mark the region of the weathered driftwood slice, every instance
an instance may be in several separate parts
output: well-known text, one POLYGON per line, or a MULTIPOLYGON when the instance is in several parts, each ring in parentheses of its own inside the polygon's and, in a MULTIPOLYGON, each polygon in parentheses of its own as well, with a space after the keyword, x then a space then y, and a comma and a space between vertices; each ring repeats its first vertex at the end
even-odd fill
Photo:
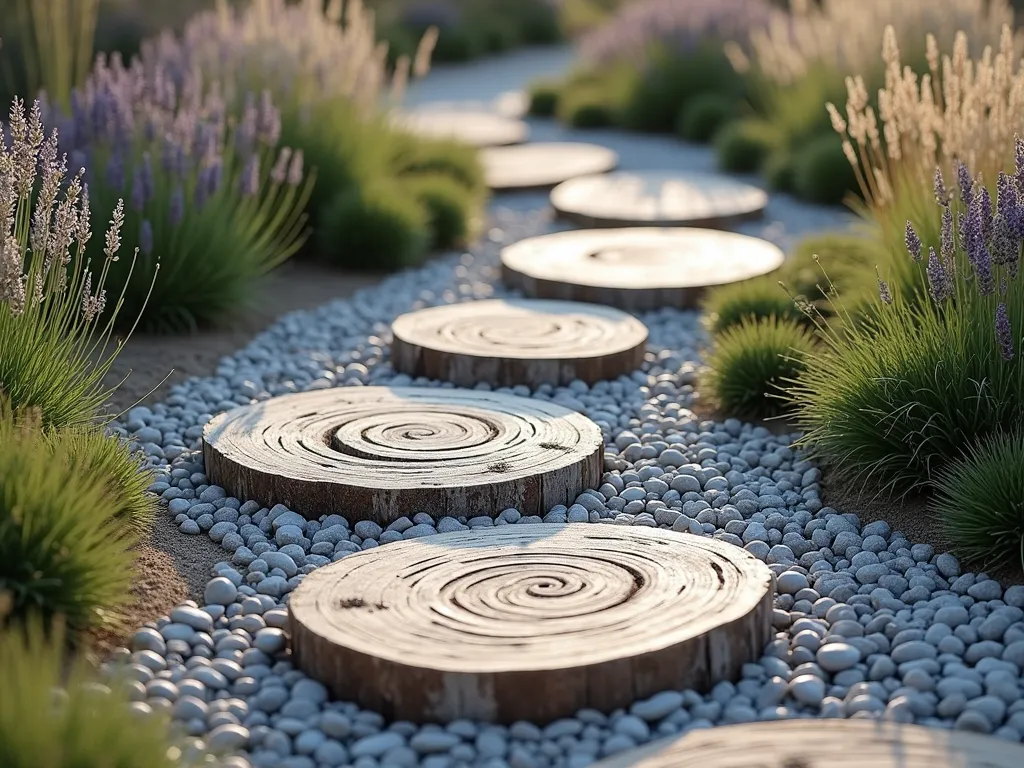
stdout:
POLYGON ((524 385, 535 388, 543 384, 562 385, 578 378, 589 383, 614 378, 642 365, 648 330, 638 319, 624 312, 599 305, 531 299, 478 301, 433 307, 402 315, 394 321, 391 361, 396 370, 411 375, 451 381, 465 387, 484 381, 494 386, 524 385))
POLYGON ((578 176, 614 170, 618 163, 618 155, 611 150, 594 144, 567 142, 530 143, 517 146, 487 148, 480 152, 488 186, 494 190, 515 190, 546 189, 578 176))
POLYGON ((524 143, 529 135, 529 128, 525 122, 490 112, 461 109, 419 109, 396 114, 393 118, 396 124, 405 130, 424 136, 435 138, 453 139, 475 147, 497 147, 524 143))
POLYGON ((594 768, 782 768, 946 768, 1020 768, 1024 763, 1024 747, 993 737, 961 731, 942 730, 875 719, 825 719, 764 722, 693 731, 686 735, 662 740, 620 754, 595 764, 594 768))
POLYGON ((757 238, 713 230, 686 228, 628 228, 560 232, 526 239, 503 249, 501 256, 504 282, 532 297, 589 302, 637 311, 666 307, 688 308, 694 306, 707 287, 741 281, 772 272, 784 262, 784 254, 777 246, 757 238))
POLYGON ((213 419, 204 430, 204 455, 209 478, 238 498, 251 499, 266 505, 279 503, 310 517, 347 511, 386 524, 412 512, 459 516, 495 515, 512 506, 525 514, 543 513, 556 504, 570 504, 582 490, 600 485, 604 441, 599 427, 584 416, 549 402, 487 392, 428 388, 340 387, 331 389, 283 396, 229 411, 213 419))
POLYGON ((491 721, 550 721, 589 706, 606 712, 669 688, 706 690, 721 680, 738 678, 743 664, 757 659, 772 635, 774 576, 764 564, 740 548, 707 538, 649 528, 588 525, 514 525, 429 536, 358 553, 312 572, 290 598, 292 652, 299 668, 329 687, 336 697, 356 702, 391 719, 446 722, 461 717, 491 721))
POLYGON ((594 175, 570 179, 552 190, 550 200, 555 211, 564 218, 586 227, 679 226, 723 228, 741 221, 761 217, 768 203, 768 196, 763 190, 727 177, 712 174, 641 171, 594 175))

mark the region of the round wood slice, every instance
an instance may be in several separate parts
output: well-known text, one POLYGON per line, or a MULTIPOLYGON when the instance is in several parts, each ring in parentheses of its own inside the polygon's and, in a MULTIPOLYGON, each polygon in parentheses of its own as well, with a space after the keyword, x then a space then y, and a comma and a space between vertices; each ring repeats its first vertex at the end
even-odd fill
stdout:
POLYGON ((523 385, 535 388, 542 384, 565 385, 576 378, 589 383, 613 378, 639 368, 643 361, 648 331, 637 318, 615 309, 590 304, 529 299, 475 301, 429 308, 399 316, 393 323, 392 364, 395 370, 413 375, 445 380, 467 387, 484 381, 496 387, 523 385))
POLYGON ((268 506, 279 503, 311 518, 330 513, 352 513, 386 524, 420 510, 438 516, 496 515, 506 508, 516 508, 525 514, 543 514, 556 504, 571 504, 580 492, 600 484, 604 444, 600 428, 582 415, 550 402, 486 392, 430 388, 341 387, 283 396, 229 411, 212 419, 204 431, 204 455, 207 475, 237 498, 251 499, 268 506))
POLYGON ((559 215, 580 225, 590 227, 667 226, 723 227, 748 219, 760 217, 768 203, 768 196, 762 189, 726 177, 710 174, 643 171, 594 175, 568 180, 551 191, 551 205, 559 215))
POLYGON ((1020 768, 1024 763, 1024 746, 1009 743, 999 738, 961 731, 937 729, 873 719, 807 719, 734 725, 694 731, 683 736, 660 740, 639 748, 627 751, 595 764, 594 768, 779 768, 1020 768))
POLYGON ((567 142, 548 142, 509 147, 496 147, 485 149, 480 153, 488 186, 494 190, 517 190, 546 189, 578 176, 614 170, 618 163, 618 155, 611 150, 594 144, 567 142))
POLYGON ((453 139, 475 147, 497 147, 524 143, 529 135, 529 128, 525 122, 490 112, 464 110, 420 109, 395 115, 395 122, 404 129, 417 134, 434 138, 453 139))
POLYGON ((741 281, 772 272, 784 262, 784 254, 777 246, 758 238, 712 230, 687 228, 628 228, 622 229, 566 231, 525 239, 503 249, 501 256, 504 282, 531 297, 590 302, 636 311, 667 307, 692 308, 707 287, 741 281))
POLYGON ((520 719, 544 723, 588 707, 607 712, 668 688, 707 689, 723 679, 737 679, 743 664, 756 660, 771 637, 774 577, 768 567, 742 549, 713 539, 641 527, 536 524, 514 525, 429 536, 358 553, 312 572, 289 598, 292 652, 300 669, 329 687, 335 697, 356 702, 391 719, 447 722, 457 718, 509 722, 520 719))

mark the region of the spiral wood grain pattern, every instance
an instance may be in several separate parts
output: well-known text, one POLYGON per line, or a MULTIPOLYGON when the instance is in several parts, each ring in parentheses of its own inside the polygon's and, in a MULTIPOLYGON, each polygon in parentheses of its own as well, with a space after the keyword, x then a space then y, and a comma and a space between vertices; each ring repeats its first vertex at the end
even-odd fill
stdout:
POLYGON ((797 720, 744 724, 694 731, 684 736, 661 740, 596 763, 593 768, 1019 768, 1024 764, 1024 746, 1009 743, 999 738, 966 732, 936 729, 872 719, 797 720))
POLYGON ((574 142, 538 142, 523 145, 485 148, 480 153, 488 186, 493 190, 519 190, 546 189, 578 176, 614 170, 618 163, 618 156, 614 151, 598 145, 574 142))
POLYGON ((599 427, 580 414, 548 402, 487 392, 425 388, 340 387, 326 390, 282 396, 221 414, 207 425, 204 435, 204 455, 208 477, 238 498, 252 499, 267 505, 281 503, 309 517, 351 511, 383 524, 417 511, 443 516, 497 514, 511 506, 527 514, 542 514, 556 504, 570 504, 582 490, 600 485, 604 441, 599 427))
POLYGON ((631 315, 611 308, 574 302, 512 299, 477 301, 429 308, 402 315, 392 325, 393 337, 391 360, 395 370, 411 375, 451 381, 467 388, 483 381, 495 386, 525 385, 535 389, 542 384, 563 385, 577 378, 589 383, 613 378, 641 367, 648 333, 646 327, 631 315))
POLYGON ((522 719, 538 722, 569 716, 584 706, 609 711, 668 688, 708 688, 721 680, 737 678, 743 664, 757 659, 770 638, 774 577, 766 566, 743 549, 708 538, 640 527, 547 524, 506 526, 430 536, 358 553, 312 572, 290 598, 292 650, 299 668, 328 686, 335 695, 396 719, 449 721, 461 717, 506 722, 522 719))
POLYGON ((501 255, 503 281, 531 297, 597 303, 635 312, 666 307, 693 308, 707 287, 746 280, 774 271, 784 262, 784 255, 778 247, 758 238, 712 230, 689 228, 635 228, 562 231, 526 239, 504 248, 501 255))
POLYGON ((561 217, 585 227, 678 226, 721 228, 746 220, 761 217, 768 203, 768 195, 761 189, 718 174, 641 171, 592 175, 571 179, 553 189, 550 196, 552 206, 561 217))

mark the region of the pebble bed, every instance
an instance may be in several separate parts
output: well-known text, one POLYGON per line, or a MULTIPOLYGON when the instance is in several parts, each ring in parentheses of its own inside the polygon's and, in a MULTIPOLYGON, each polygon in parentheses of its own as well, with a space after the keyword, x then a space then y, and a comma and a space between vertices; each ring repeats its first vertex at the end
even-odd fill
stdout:
POLYGON ((497 516, 436 520, 415 510, 384 529, 349 509, 310 522, 280 505, 267 509, 250 500, 232 498, 207 480, 199 447, 203 426, 216 412, 276 395, 337 386, 384 385, 451 386, 395 374, 388 363, 389 324, 396 315, 424 306, 507 295, 497 277, 500 246, 552 228, 546 214, 496 210, 489 239, 472 254, 454 255, 312 312, 289 314, 243 349, 222 361, 215 377, 190 380, 173 388, 163 404, 132 409, 117 430, 136 439, 160 473, 151 490, 160 495, 183 534, 208 536, 226 550, 200 604, 188 603, 138 631, 107 667, 128 672, 134 709, 167 711, 190 740, 187 751, 222 753, 225 766, 267 768, 391 767, 579 768, 654 739, 717 725, 790 718, 868 717, 990 734, 1016 743, 1024 739, 1024 585, 1005 589, 985 574, 963 573, 955 556, 909 541, 883 521, 868 521, 821 505, 818 469, 791 447, 792 439, 733 419, 702 422, 689 411, 703 337, 697 313, 665 310, 640 315, 651 331, 644 369, 610 382, 500 391, 558 402, 590 417, 605 431, 606 449, 603 483, 540 518, 505 509, 497 516), (720 681, 709 694, 668 690, 616 712, 581 711, 573 719, 502 726, 463 721, 424 725, 392 721, 347 702, 330 701, 326 689, 291 666, 285 632, 288 595, 310 571, 355 552, 406 539, 469 528, 566 522, 640 525, 720 538, 764 559, 779 578, 774 621, 777 634, 758 662, 745 665, 741 681, 720 681))

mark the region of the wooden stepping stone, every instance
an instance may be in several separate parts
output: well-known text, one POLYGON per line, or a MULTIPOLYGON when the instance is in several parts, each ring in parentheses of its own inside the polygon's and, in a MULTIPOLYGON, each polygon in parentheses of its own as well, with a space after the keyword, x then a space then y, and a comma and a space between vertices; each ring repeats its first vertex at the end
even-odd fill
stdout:
POLYGON ((543 384, 564 385, 577 378, 588 383, 614 378, 639 368, 643 361, 648 331, 635 317, 615 309, 588 304, 530 299, 477 301, 434 307, 402 315, 394 321, 391 360, 394 370, 411 375, 446 380, 468 388, 482 381, 496 387, 523 385, 535 388, 543 384))
POLYGON ((437 516, 495 515, 510 507, 528 515, 545 513, 556 504, 570 504, 584 489, 598 487, 602 473, 604 444, 600 428, 581 414, 549 402, 488 392, 431 388, 339 387, 330 389, 283 396, 229 411, 210 420, 204 431, 204 464, 211 480, 237 498, 252 499, 266 506, 280 503, 312 519, 330 513, 353 513, 385 525, 418 510, 437 516))
POLYGON ((708 538, 641 527, 536 524, 512 525, 429 536, 356 553, 310 573, 289 599, 292 656, 300 669, 326 685, 337 699, 353 701, 392 720, 449 722, 457 718, 504 722, 548 722, 590 706, 606 713, 666 689, 708 689, 719 681, 738 678, 743 664, 757 659, 772 636, 774 577, 768 567, 741 548, 708 538))
POLYGON ((642 311, 665 307, 689 308, 694 306, 706 288, 746 280, 772 272, 784 262, 784 254, 777 246, 758 238, 712 230, 685 228, 628 228, 622 229, 569 231, 528 238, 505 248, 501 254, 503 281, 531 297, 598 303, 633 311, 642 311))
POLYGON ((490 112, 464 110, 421 109, 397 114, 394 119, 397 125, 416 134, 433 138, 453 139, 478 148, 520 144, 526 141, 529 135, 529 128, 525 122, 490 112))
POLYGON ((762 216, 768 202, 768 195, 759 188, 719 175, 692 173, 683 174, 655 171, 643 171, 585 176, 569 180, 552 190, 550 200, 555 211, 564 218, 586 227, 685 226, 723 228, 738 222, 762 216))
POLYGON ((611 150, 594 144, 567 142, 548 142, 509 147, 496 147, 483 150, 481 156, 488 185, 492 190, 519 190, 546 189, 578 176, 614 170, 618 163, 618 155, 611 150))
POLYGON ((594 768, 803 768, 1020 768, 1024 763, 1024 746, 1009 743, 999 738, 962 731, 936 729, 872 719, 841 720, 831 719, 810 720, 806 719, 734 725, 694 731, 683 736, 660 740, 619 754, 595 764, 594 768))

